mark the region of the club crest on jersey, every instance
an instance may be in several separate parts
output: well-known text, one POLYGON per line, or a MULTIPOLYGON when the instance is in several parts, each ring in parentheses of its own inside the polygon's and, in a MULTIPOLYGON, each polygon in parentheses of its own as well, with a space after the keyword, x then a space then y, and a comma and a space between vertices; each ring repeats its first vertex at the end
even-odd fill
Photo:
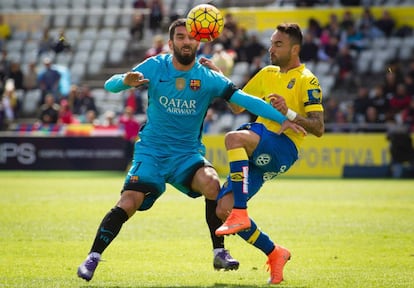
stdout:
POLYGON ((176 89, 179 90, 183 90, 185 87, 185 79, 183 78, 177 78, 176 81, 176 89))
POLYGON ((288 89, 292 89, 294 86, 296 82, 296 79, 294 78, 290 80, 287 86, 288 89))
POLYGON ((134 175, 130 177, 129 182, 132 183, 137 183, 139 179, 139 177, 135 175, 134 175))
POLYGON ((197 79, 191 79, 190 82, 190 88, 194 91, 196 91, 200 89, 201 85, 201 80, 197 79))

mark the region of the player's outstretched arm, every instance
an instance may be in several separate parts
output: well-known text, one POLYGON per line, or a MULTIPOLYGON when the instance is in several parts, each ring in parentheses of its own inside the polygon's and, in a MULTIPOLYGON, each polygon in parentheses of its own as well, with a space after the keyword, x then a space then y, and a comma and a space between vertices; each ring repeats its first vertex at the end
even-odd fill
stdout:
POLYGON ((271 103, 273 106, 275 108, 283 114, 287 116, 290 120, 297 124, 306 129, 306 131, 320 138, 324 133, 324 116, 322 111, 316 111, 308 112, 306 118, 290 110, 287 106, 284 98, 277 94, 273 94, 268 96, 272 98, 271 103), (290 112, 290 117, 289 115, 290 112))
POLYGON ((124 74, 116 74, 114 75, 105 82, 104 87, 106 90, 115 93, 117 93, 127 89, 129 89, 132 87, 136 87, 140 86, 149 82, 149 80, 148 79, 144 79, 143 74, 139 72, 128 72, 124 74))

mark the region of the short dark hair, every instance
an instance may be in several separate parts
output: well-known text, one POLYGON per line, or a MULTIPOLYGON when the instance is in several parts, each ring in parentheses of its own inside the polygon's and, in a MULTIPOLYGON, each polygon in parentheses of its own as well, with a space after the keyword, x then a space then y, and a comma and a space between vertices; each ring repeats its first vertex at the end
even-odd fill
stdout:
POLYGON ((173 40, 175 31, 177 27, 186 26, 186 18, 180 18, 175 20, 170 24, 169 29, 169 39, 172 40, 173 40))
POLYGON ((296 44, 302 46, 303 36, 301 29, 298 24, 294 23, 285 23, 277 25, 277 29, 279 31, 288 34, 292 44, 294 45, 296 44))

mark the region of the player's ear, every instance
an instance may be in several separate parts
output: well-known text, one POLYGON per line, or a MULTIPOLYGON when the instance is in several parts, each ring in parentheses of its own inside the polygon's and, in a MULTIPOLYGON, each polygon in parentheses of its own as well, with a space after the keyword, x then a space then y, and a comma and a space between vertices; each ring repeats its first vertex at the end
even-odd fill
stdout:
POLYGON ((299 55, 300 51, 300 45, 298 44, 294 44, 292 47, 292 53, 295 55, 299 55))

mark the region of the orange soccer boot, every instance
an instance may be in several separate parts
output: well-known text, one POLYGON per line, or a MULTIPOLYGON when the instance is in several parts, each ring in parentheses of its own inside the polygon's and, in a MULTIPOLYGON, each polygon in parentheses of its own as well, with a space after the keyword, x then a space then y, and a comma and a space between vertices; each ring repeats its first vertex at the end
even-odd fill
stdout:
POLYGON ((248 216, 247 209, 241 209, 233 208, 230 214, 227 219, 214 233, 218 236, 222 236, 226 235, 235 234, 238 232, 249 229, 251 227, 251 223, 249 218, 248 216))
POLYGON ((283 280, 283 271, 284 267, 287 262, 291 258, 291 254, 288 249, 278 245, 276 245, 273 251, 268 255, 268 259, 266 264, 268 265, 268 272, 270 269, 270 278, 268 282, 270 284, 278 284, 282 282, 283 280))

